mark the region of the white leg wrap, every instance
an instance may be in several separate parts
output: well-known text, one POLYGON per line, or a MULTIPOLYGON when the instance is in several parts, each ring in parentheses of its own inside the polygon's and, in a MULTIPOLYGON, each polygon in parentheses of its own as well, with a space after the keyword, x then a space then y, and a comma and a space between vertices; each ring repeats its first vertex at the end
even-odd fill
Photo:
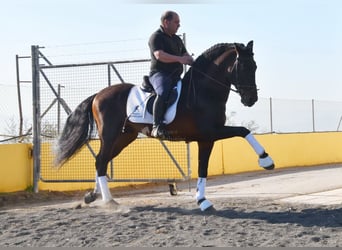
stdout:
POLYGON ((197 186, 196 199, 199 206, 202 212, 203 211, 204 211, 213 206, 213 205, 210 201, 205 198, 205 192, 206 182, 206 178, 203 178, 199 177, 197 182, 197 186))
POLYGON ((213 206, 213 205, 209 200, 205 199, 205 200, 201 202, 199 206, 200 206, 201 211, 204 211, 213 206))
POLYGON ((267 168, 272 166, 273 164, 274 166, 274 163, 271 157, 269 156, 268 156, 264 158, 259 158, 259 166, 264 167, 262 168, 267 168))
POLYGON ((94 193, 96 194, 100 194, 101 192, 101 188, 99 183, 97 171, 96 170, 95 184, 94 193))
POLYGON ((197 183, 196 196, 196 200, 198 201, 204 198, 205 196, 206 179, 207 178, 203 178, 199 177, 197 183))
POLYGON ((113 199, 111 195, 110 190, 109 190, 107 181, 106 176, 100 176, 102 177, 97 177, 99 183, 100 189, 101 187, 102 200, 106 202, 111 201, 113 199))
POLYGON ((249 134, 245 137, 245 138, 252 147, 256 153, 256 154, 260 156, 261 155, 266 151, 264 149, 251 133, 249 134))

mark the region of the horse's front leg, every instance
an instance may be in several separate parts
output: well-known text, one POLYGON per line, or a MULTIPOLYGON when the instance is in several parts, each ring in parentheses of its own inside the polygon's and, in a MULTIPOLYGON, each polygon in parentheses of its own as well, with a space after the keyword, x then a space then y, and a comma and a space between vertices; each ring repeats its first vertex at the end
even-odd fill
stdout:
POLYGON ((259 157, 258 164, 259 162, 259 166, 267 170, 271 170, 274 169, 274 163, 272 159, 267 153, 264 148, 256 139, 253 135, 248 129, 244 127, 234 126, 225 126, 220 129, 215 129, 217 130, 213 131, 214 136, 214 140, 217 140, 229 138, 236 137, 236 136, 244 138, 250 145, 254 150, 259 157))
POLYGON ((213 140, 212 142, 198 142, 198 149, 199 147, 198 156, 198 177, 196 193, 196 199, 197 203, 202 211, 208 210, 209 208, 213 207, 213 205, 210 201, 206 199, 205 195, 205 191, 208 172, 208 168, 209 158, 214 144, 213 140))
POLYGON ((265 169, 266 170, 270 170, 274 169, 274 163, 272 158, 267 154, 265 150, 261 145, 255 138, 252 134, 253 133, 249 133, 245 138, 247 141, 258 155, 259 157, 259 161, 258 159, 259 166, 265 169))

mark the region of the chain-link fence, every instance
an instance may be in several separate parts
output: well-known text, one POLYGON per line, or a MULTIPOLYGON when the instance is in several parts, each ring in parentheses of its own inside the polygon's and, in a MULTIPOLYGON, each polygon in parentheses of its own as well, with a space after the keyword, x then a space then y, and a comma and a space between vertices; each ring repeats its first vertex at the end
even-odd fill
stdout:
MULTIPOLYGON (((226 108, 227 124, 234 125, 245 125, 255 133, 286 133, 307 132, 342 131, 341 121, 342 117, 341 102, 335 101, 282 99, 263 97, 259 97, 259 101, 251 108, 243 107, 237 94, 231 93, 226 108)), ((1 90, 0 95, 0 143, 13 143, 19 141, 32 142, 32 84, 26 80, 32 81, 31 69, 32 65, 30 56, 20 56, 16 55, 17 66, 17 79, 19 83, 4 84, 0 83, 1 90), (18 138, 21 134, 26 135, 22 138, 18 138)), ((53 81, 55 89, 72 109, 77 105, 80 99, 94 93, 107 85, 122 82, 112 67, 108 77, 108 66, 98 62, 97 66, 87 66, 75 68, 69 67, 50 69, 45 70, 48 78, 58 78, 57 82, 53 81), (77 93, 77 99, 73 93, 75 89, 77 93)), ((102 58, 106 59, 111 58, 124 57, 130 60, 147 54, 146 45, 148 38, 138 38, 140 39, 123 40, 101 43, 75 44, 60 46, 49 46, 41 50, 48 55, 49 59, 53 59, 53 64, 72 64, 76 62, 97 62, 102 58)), ((45 111, 50 107, 55 112, 48 112, 42 122, 44 133, 47 137, 51 136, 51 132, 60 130, 66 117, 65 112, 58 102, 53 103, 57 97, 50 94, 48 85, 42 86, 42 94, 49 93, 51 96, 43 103, 41 112, 45 111)), ((122 64, 116 64, 114 69, 124 76, 124 81, 138 84, 142 81, 142 76, 148 73, 149 69, 148 60, 142 60, 140 68, 133 71, 122 64)), ((185 40, 185 33, 180 36, 185 40)))
MULTIPOLYGON (((252 108, 243 107, 237 94, 231 92, 227 105, 226 113, 228 125, 242 125, 248 127, 255 133, 281 133, 314 132, 342 131, 342 102, 334 101, 310 100, 299 100, 268 98, 260 97, 258 102, 252 108)), ((1 85, 0 97, 2 101, 0 103, 0 139, 1 143, 14 143, 19 141, 32 142, 32 91, 31 84, 27 83, 21 86, 21 98, 23 117, 21 118, 19 114, 18 94, 16 85, 1 85), (22 119, 23 134, 29 134, 22 138, 18 137, 20 129, 20 119, 22 119)), ((87 73, 83 74, 86 68, 78 70, 77 74, 81 75, 81 80, 73 76, 71 81, 57 81, 56 89, 71 109, 75 108, 81 98, 92 94, 106 86, 107 80, 100 76, 98 72, 107 70, 100 67, 93 69, 87 73), (75 97, 75 92, 77 92, 77 100, 75 97)), ((49 107, 54 111, 45 116, 42 122, 45 138, 46 139, 54 133, 60 131, 67 116, 60 104, 53 101, 57 98, 50 93, 48 86, 42 86, 42 93, 48 93, 48 97, 44 102, 42 108, 42 112, 46 112, 49 107)), ((53 77, 64 74, 69 76, 74 73, 67 70, 57 70, 57 72, 47 71, 48 75, 53 77)), ((131 79, 131 83, 140 83, 141 76, 147 72, 142 69, 140 73, 135 76, 135 79, 131 79)), ((120 82, 115 76, 112 82, 120 82)))
POLYGON ((276 98, 259 98, 258 102, 251 108, 243 107, 239 100, 240 98, 235 94, 231 94, 227 104, 227 124, 236 125, 243 125, 249 128, 255 133, 286 133, 309 132, 317 132, 342 131, 341 121, 342 117, 342 102, 332 101, 308 100, 274 99, 276 98))
MULTIPOLYGON (((106 62, 69 64, 52 65, 49 60, 45 57, 37 46, 32 46, 32 52, 34 60, 33 86, 34 114, 33 118, 34 170, 34 183, 39 179, 46 182, 83 182, 94 181, 95 171, 95 156, 99 150, 100 143, 95 132, 92 136, 92 140, 65 165, 61 170, 55 171, 51 168, 53 160, 52 146, 62 129, 69 113, 86 98, 106 87, 120 83, 138 83, 142 81, 142 76, 148 73, 150 60, 141 60, 106 62)), ((186 180, 190 178, 189 147, 185 142, 164 142, 145 138, 134 142, 109 164, 107 174, 110 181, 140 181, 165 181, 186 180)))

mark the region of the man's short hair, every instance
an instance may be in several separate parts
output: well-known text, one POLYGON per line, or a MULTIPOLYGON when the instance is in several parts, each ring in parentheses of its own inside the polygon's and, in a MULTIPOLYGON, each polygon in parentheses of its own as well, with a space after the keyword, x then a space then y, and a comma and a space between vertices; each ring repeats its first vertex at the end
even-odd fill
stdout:
POLYGON ((161 18, 161 22, 162 24, 164 20, 171 21, 173 19, 174 15, 177 15, 177 13, 173 11, 166 11, 166 12, 162 14, 161 18))

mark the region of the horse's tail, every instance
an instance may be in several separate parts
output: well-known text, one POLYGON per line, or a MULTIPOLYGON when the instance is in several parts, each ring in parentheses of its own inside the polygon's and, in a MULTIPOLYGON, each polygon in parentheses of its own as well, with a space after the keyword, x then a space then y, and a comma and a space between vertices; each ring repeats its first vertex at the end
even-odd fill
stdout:
POLYGON ((55 154, 54 165, 57 167, 61 167, 66 161, 72 157, 74 153, 78 151, 89 139, 90 136, 93 129, 94 120, 92 112, 92 103, 96 93, 86 99, 81 103, 77 107, 68 117, 66 123, 54 149, 55 154))

